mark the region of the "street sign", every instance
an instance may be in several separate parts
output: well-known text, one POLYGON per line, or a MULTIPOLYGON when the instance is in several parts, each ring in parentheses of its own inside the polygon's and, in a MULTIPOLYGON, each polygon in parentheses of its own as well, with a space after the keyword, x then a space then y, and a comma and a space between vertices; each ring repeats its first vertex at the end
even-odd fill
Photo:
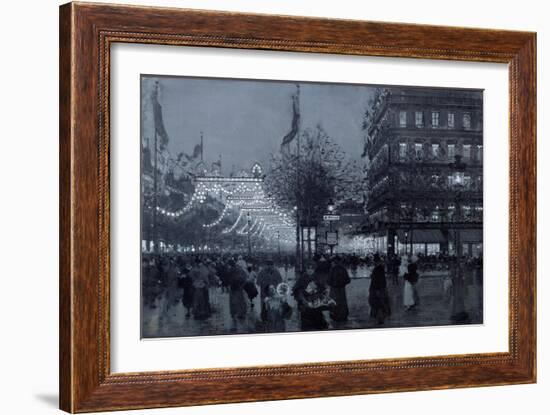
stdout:
POLYGON ((326 244, 329 245, 338 245, 338 232, 327 232, 326 235, 326 244))
POLYGON ((323 218, 324 221, 336 221, 340 220, 340 215, 328 214, 326 215, 324 215, 323 218))

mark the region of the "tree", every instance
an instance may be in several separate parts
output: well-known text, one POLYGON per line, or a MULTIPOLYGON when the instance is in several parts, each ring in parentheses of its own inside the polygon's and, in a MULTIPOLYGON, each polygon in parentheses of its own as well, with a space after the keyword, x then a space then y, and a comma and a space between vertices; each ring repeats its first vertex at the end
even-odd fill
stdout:
POLYGON ((287 154, 272 154, 270 169, 265 178, 266 187, 272 196, 281 207, 291 210, 295 208, 299 209, 301 219, 309 224, 319 218, 325 213, 329 199, 333 199, 337 204, 350 198, 361 172, 357 162, 348 160, 338 144, 334 143, 319 124, 315 129, 307 129, 301 132, 295 149, 287 154))

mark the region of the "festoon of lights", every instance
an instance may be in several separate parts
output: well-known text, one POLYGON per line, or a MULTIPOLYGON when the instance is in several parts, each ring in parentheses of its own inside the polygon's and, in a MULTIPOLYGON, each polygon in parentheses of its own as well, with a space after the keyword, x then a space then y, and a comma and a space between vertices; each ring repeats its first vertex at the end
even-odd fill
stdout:
MULTIPOLYGON (((210 223, 203 224, 203 228, 211 228, 219 225, 231 209, 238 209, 239 213, 235 222, 229 227, 223 230, 223 235, 236 230, 245 213, 250 217, 254 216, 254 222, 245 224, 241 229, 237 230, 237 234, 244 234, 251 233, 251 236, 261 236, 267 231, 277 231, 279 240, 285 242, 292 242, 291 233, 293 226, 288 214, 281 209, 271 197, 266 195, 262 185, 263 181, 261 166, 256 162, 251 169, 252 177, 243 175, 238 177, 203 176, 195 178, 195 191, 186 206, 175 211, 171 211, 157 206, 157 211, 161 214, 168 217, 177 218, 190 211, 194 206, 204 203, 209 195, 219 195, 222 201, 225 195, 225 203, 224 208, 217 219, 210 223)), ((172 191, 177 189, 169 189, 172 191)))

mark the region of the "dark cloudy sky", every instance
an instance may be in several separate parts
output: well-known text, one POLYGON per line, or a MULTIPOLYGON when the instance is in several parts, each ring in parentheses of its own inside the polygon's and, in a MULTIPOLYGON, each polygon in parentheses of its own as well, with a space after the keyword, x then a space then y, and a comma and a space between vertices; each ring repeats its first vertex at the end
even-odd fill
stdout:
MULTIPOLYGON (((223 173, 229 173, 235 164, 236 169, 250 167, 255 160, 265 164, 271 152, 278 152, 283 137, 290 130, 292 117, 291 95, 296 91, 296 82, 174 77, 160 77, 148 76, 142 78, 142 85, 151 85, 158 79, 160 87, 159 101, 162 106, 165 126, 170 139, 169 149, 173 156, 184 150, 188 155, 200 140, 200 131, 204 132, 204 161, 213 162, 221 153, 223 162, 223 173)), ((300 109, 302 118, 301 129, 313 128, 319 123, 351 158, 358 158, 362 151, 363 135, 361 129, 362 117, 368 100, 373 92, 373 87, 339 84, 301 83, 300 109)))

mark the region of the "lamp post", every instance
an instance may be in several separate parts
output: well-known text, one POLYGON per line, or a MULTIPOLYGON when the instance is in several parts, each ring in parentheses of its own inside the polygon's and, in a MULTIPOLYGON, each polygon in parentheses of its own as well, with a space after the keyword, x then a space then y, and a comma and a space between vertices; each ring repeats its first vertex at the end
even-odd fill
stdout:
POLYGON ((277 240, 278 252, 279 262, 281 258, 280 239, 280 232, 281 231, 277 230, 277 240))
POLYGON ((296 263, 295 267, 296 273, 297 274, 302 271, 302 257, 301 253, 300 226, 300 217, 299 210, 297 206, 294 206, 294 210, 296 213, 296 263))
POLYGON ((461 204, 461 198, 464 185, 464 176, 466 165, 462 160, 460 155, 455 155, 455 161, 449 164, 451 171, 451 186, 455 193, 455 219, 456 225, 454 232, 455 256, 456 256, 455 269, 453 276, 452 298, 453 302, 452 307, 451 320, 456 323, 465 323, 469 321, 469 316, 465 309, 465 293, 464 280, 462 276, 462 245, 460 231, 460 222, 462 221, 461 204))
MULTIPOLYGON (((328 209, 329 214, 333 214, 335 207, 334 203, 332 199, 329 199, 327 206, 327 211, 328 209)), ((332 257, 333 253, 333 244, 329 245, 331 258, 332 257)), ((332 221, 333 220, 329 221, 329 232, 332 232, 332 221)))
MULTIPOLYGON (((328 215, 330 220, 329 221, 329 232, 332 236, 333 230, 333 225, 332 227, 333 218, 336 217, 334 212, 335 210, 335 205, 333 200, 329 199, 327 206, 328 215)), ((332 257, 333 253, 334 247, 335 246, 332 242, 331 244, 329 244, 330 254, 332 257)), ((327 242, 328 244, 328 239, 327 242)))
POLYGON ((247 212, 247 229, 248 247, 248 252, 249 258, 251 255, 251 238, 250 231, 251 219, 250 212, 247 212))

